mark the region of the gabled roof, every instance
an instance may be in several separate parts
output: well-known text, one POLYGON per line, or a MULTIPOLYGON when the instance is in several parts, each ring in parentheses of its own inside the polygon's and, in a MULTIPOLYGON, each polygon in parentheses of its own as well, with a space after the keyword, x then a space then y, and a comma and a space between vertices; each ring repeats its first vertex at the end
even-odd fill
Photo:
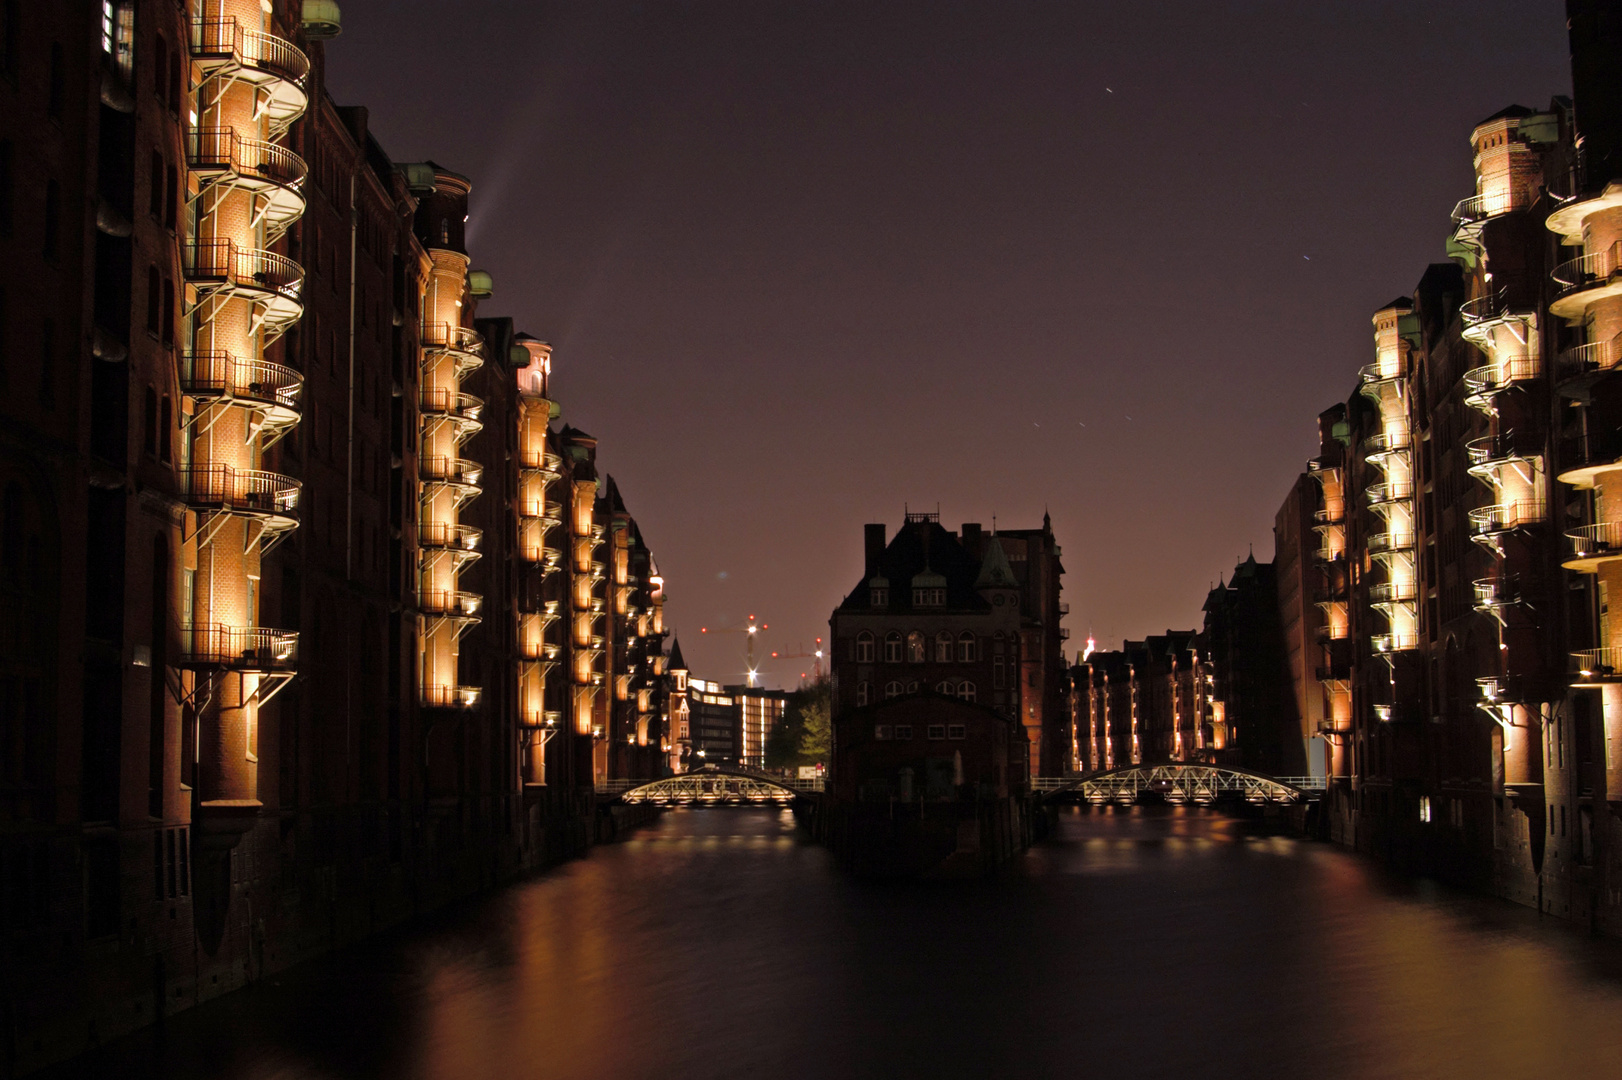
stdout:
POLYGON ((1018 581, 1015 575, 999 540, 994 536, 989 539, 986 552, 974 584, 976 589, 985 588, 1018 588, 1018 581))
POLYGON ((1513 104, 1478 122, 1476 127, 1478 127, 1504 119, 1518 119, 1533 115, 1534 110, 1517 104, 1513 104))
MULTIPOLYGON (((888 612, 912 611, 912 587, 915 577, 926 572, 939 577, 947 592, 946 609, 981 611, 991 606, 976 592, 979 563, 964 547, 957 536, 934 521, 910 521, 905 523, 882 553, 872 575, 866 572, 840 605, 843 610, 870 610, 868 583, 872 576, 885 578, 890 585, 888 612)), ((1010 571, 1010 587, 1015 584, 1010 571)))
POLYGON ((682 655, 679 644, 679 639, 673 636, 667 668, 671 671, 680 670, 688 670, 682 655))

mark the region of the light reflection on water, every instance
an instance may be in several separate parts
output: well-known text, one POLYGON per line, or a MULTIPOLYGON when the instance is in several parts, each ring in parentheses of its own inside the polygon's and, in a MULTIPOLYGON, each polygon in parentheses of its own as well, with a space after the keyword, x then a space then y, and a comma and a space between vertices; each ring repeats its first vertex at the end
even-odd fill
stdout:
POLYGON ((304 967, 179 1017, 80 1062, 74 1074, 246 1079, 378 1076, 419 1078, 831 1076, 1093 1076, 1540 1077, 1580 1071, 1592 1077, 1622 1075, 1622 950, 1504 903, 1385 876, 1371 863, 1328 846, 1274 835, 1206 810, 1144 807, 1070 811, 1057 834, 995 880, 957 885, 865 886, 835 872, 825 852, 799 838, 786 811, 721 809, 676 811, 634 837, 400 936, 304 967))

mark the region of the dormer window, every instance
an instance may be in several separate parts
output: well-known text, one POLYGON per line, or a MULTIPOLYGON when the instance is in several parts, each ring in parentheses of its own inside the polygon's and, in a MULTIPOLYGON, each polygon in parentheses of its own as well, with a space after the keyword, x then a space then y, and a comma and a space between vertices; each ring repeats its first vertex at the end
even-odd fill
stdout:
POLYGON ((877 608, 882 607, 888 607, 889 603, 889 589, 885 586, 874 586, 870 588, 870 606, 877 608))
POLYGON ((937 587, 913 588, 913 607, 944 607, 946 602, 946 589, 937 587))

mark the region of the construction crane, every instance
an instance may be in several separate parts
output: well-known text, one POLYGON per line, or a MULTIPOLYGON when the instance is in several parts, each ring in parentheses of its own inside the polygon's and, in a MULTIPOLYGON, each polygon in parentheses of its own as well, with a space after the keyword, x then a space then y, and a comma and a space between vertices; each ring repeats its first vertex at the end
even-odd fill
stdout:
POLYGON ((701 626, 701 634, 715 633, 720 634, 744 634, 746 639, 747 686, 755 687, 758 674, 754 643, 758 632, 769 627, 765 624, 756 625, 755 616, 751 614, 746 622, 735 626, 712 629, 701 626))
MULTIPOLYGON (((773 651, 770 658, 777 659, 813 658, 813 676, 814 680, 820 681, 822 674, 822 662, 824 654, 822 646, 822 639, 818 636, 815 640, 815 648, 813 652, 808 653, 803 650, 803 642, 799 646, 800 651, 791 653, 786 651, 773 651)), ((803 671, 800 678, 804 678, 803 671)))

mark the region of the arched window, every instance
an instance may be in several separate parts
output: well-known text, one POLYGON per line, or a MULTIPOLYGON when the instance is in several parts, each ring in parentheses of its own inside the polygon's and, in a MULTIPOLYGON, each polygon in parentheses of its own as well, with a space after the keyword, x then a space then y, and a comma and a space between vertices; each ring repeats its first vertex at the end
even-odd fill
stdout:
POLYGON ((1006 673, 1005 658, 1002 656, 995 656, 993 660, 993 676, 994 688, 1001 689, 1006 686, 1006 673))
POLYGON ((936 638, 934 660, 938 663, 948 663, 952 662, 953 644, 953 637, 949 631, 941 631, 936 638))
POLYGON ((154 62, 154 90, 160 101, 167 94, 168 86, 169 50, 164 36, 160 34, 155 37, 154 62))
POLYGON ((897 631, 891 631, 886 635, 884 643, 884 659, 886 663, 900 663, 902 659, 903 640, 901 634, 897 631))
MULTIPOLYGON (((149 267, 147 283, 147 331, 155 335, 160 334, 162 323, 162 295, 161 278, 158 268, 154 265, 149 267)), ((159 197, 154 197, 154 212, 160 210, 159 197)))
POLYGON ((855 649, 855 660, 859 663, 873 663, 875 658, 875 640, 873 634, 867 631, 862 631, 857 635, 855 649))
POLYGON ((856 690, 856 705, 863 706, 869 704, 870 684, 866 681, 859 681, 856 690))
POLYGON ((976 638, 970 631, 965 631, 958 637, 958 654, 957 658, 960 663, 972 663, 976 658, 976 638))
POLYGON ((153 457, 157 456, 159 437, 158 398, 155 390, 150 386, 145 389, 144 402, 144 446, 146 454, 153 457))
POLYGON ((905 691, 902 682, 892 680, 887 683, 885 687, 885 698, 891 698, 898 697, 905 691))
POLYGON ((162 339, 165 345, 172 345, 175 340, 175 288, 173 280, 165 277, 163 284, 162 339))
POLYGON ((909 633, 907 637, 907 662, 912 663, 923 663, 925 659, 925 642, 924 635, 916 630, 909 633))
POLYGON ((906 691, 908 693, 917 693, 920 689, 920 684, 916 679, 907 684, 906 691))
POLYGON ((975 683, 971 681, 965 680, 958 684, 957 696, 967 702, 976 702, 977 690, 975 683))
POLYGON ((173 424, 173 415, 171 398, 167 394, 162 397, 159 415, 158 444, 159 459, 167 464, 171 459, 171 431, 173 424))
POLYGON ((939 682, 935 688, 936 692, 948 696, 954 695, 954 684, 949 680, 939 682))

